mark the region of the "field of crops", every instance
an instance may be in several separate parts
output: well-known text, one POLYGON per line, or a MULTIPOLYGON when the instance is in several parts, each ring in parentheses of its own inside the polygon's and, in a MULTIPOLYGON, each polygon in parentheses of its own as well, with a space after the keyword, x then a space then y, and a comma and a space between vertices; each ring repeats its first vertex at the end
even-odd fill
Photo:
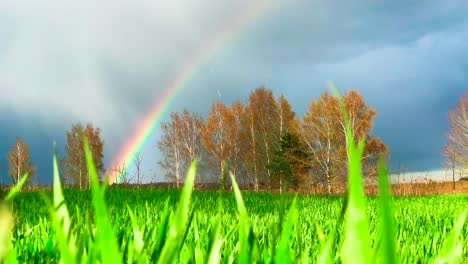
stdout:
MULTIPOLYGON (((398 251, 402 261, 406 263, 426 263, 438 255, 443 241, 452 228, 454 221, 468 201, 468 196, 435 196, 433 197, 404 197, 395 199, 395 216, 397 231, 398 251)), ((150 260, 155 258, 154 254, 158 254, 158 232, 162 225, 166 200, 169 202, 169 208, 174 208, 181 192, 170 190, 108 190, 106 196, 110 217, 120 250, 124 254, 124 258, 150 260), (133 212, 133 223, 129 213, 133 212), (133 227, 141 233, 134 232, 133 227)), ((234 193, 222 193, 214 192, 194 192, 192 200, 190 226, 180 252, 180 259, 189 262, 206 263, 208 258, 214 232, 218 222, 223 243, 219 251, 225 261, 237 259, 239 218, 234 193)), ((343 202, 341 197, 317 197, 299 196, 297 200, 297 218, 294 222, 290 242, 294 258, 300 258, 307 254, 310 262, 316 262, 322 247, 321 237, 327 241, 337 234, 336 241, 340 241, 343 232, 339 221, 343 202)), ((36 263, 43 262, 53 262, 59 257, 59 248, 55 241, 53 228, 46 205, 37 193, 24 193, 16 197, 13 202, 17 222, 14 234, 14 246, 20 262, 31 261, 36 263)), ((244 193, 243 198, 252 223, 255 236, 251 243, 258 243, 258 257, 268 259, 272 256, 280 239, 282 219, 293 201, 293 195, 282 196, 263 193, 244 193)), ((92 197, 89 191, 71 191, 65 191, 65 198, 70 211, 73 233, 80 238, 81 247, 90 253, 93 236, 88 224, 92 221, 92 197)), ((377 223, 376 199, 370 199, 368 205, 368 213, 370 217, 370 236, 374 242, 379 240, 375 227, 377 223)), ((334 256, 339 250, 340 243, 334 243, 332 251, 334 256)), ((464 236, 468 232, 464 229, 464 236)), ((468 245, 466 239, 463 244, 468 245)))

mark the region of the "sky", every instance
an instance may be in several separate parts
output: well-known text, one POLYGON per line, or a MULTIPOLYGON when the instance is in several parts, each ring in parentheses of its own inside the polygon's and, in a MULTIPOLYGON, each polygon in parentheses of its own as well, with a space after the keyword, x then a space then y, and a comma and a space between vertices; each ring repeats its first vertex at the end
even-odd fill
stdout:
MULTIPOLYGON (((260 86, 271 89, 276 96, 284 94, 301 117, 308 103, 327 90, 327 82, 332 81, 342 92, 354 89, 363 94, 365 101, 377 110, 373 135, 381 138, 389 146, 391 153, 390 167, 404 164, 408 171, 422 173, 439 170, 444 166, 441 152, 447 127, 447 112, 455 106, 458 98, 468 91, 468 48, 468 2, 463 0, 425 1, 404 1, 366 0, 362 1, 312 0, 249 0, 227 1, 205 0, 133 0, 78 1, 2 0, 0 7, 0 180, 8 183, 6 154, 18 135, 29 145, 32 162, 38 167, 37 180, 42 183, 51 182, 53 142, 57 142, 59 154, 64 154, 65 133, 74 122, 92 123, 101 128, 105 147, 105 164, 109 164, 127 141, 152 105, 163 95, 169 83, 177 78, 185 65, 207 50, 213 38, 221 34, 224 40, 209 48, 209 54, 193 65, 193 76, 185 82, 178 96, 171 102, 161 120, 166 122, 169 112, 181 111, 184 107, 206 116, 210 103, 220 98, 227 103, 246 99, 251 91, 260 86), (231 32, 228 26, 251 10, 255 10, 241 28, 231 32)), ((156 146, 161 130, 156 129, 142 150, 142 164, 145 181, 162 181, 164 173, 156 163, 162 158, 156 146)))

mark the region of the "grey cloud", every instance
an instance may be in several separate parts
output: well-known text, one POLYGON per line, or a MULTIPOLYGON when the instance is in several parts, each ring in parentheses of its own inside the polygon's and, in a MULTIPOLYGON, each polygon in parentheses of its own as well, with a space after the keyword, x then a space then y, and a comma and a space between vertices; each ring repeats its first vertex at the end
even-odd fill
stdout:
POLYGON ((248 34, 238 52, 254 62, 260 60, 270 63, 278 63, 291 65, 329 62, 339 61, 361 55, 371 49, 380 48, 387 45, 397 45, 410 43, 429 33, 436 31, 443 31, 453 26, 467 21, 468 5, 465 1, 406 1, 400 2, 386 1, 284 1, 284 5, 277 9, 265 22, 251 29, 248 34))
POLYGON ((215 1, 92 1, 65 1, 44 3, 40 1, 3 1, 0 5, 0 32, 5 34, 7 40, 0 48, 0 87, 1 91, 0 106, 30 113, 43 119, 49 119, 56 116, 60 119, 70 118, 93 120, 106 126, 118 124, 121 117, 132 118, 141 110, 134 106, 153 96, 157 97, 162 91, 166 83, 177 74, 177 70, 200 50, 207 40, 229 20, 236 16, 246 8, 247 1, 221 5, 215 1), (147 80, 146 84, 140 80, 147 80))

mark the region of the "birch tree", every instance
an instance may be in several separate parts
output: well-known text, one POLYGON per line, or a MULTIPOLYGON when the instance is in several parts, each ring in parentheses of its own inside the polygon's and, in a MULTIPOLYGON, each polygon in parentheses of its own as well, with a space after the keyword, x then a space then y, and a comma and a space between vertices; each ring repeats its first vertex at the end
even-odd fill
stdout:
MULTIPOLYGON (((193 160, 201 160, 203 149, 202 141, 201 136, 201 130, 203 126, 203 119, 199 113, 190 112, 185 108, 180 115, 180 148, 181 160, 184 165, 184 172, 186 172, 190 165, 193 160)), ((198 180, 198 177, 195 178, 198 180)))
POLYGON ((445 157, 445 165, 450 168, 452 172, 453 190, 455 190, 455 171, 457 167, 461 170, 468 168, 468 94, 466 94, 460 98, 455 109, 449 112, 448 116, 449 126, 449 131, 447 134, 447 142, 444 146, 442 152, 445 157))
POLYGON ((25 174, 28 174, 28 181, 33 177, 36 171, 36 167, 32 165, 29 155, 29 149, 28 145, 24 144, 22 140, 18 137, 17 137, 8 154, 7 153, 7 157, 9 168, 8 174, 11 179, 13 184, 16 185, 21 179, 25 174))
POLYGON ((95 127, 90 123, 88 123, 85 128, 80 122, 73 124, 70 130, 66 132, 66 137, 65 156, 62 162, 65 171, 64 172, 69 182, 73 182, 74 187, 81 189, 90 188, 90 179, 85 159, 83 139, 86 137, 89 143, 91 153, 93 157, 93 161, 97 171, 101 176, 105 170, 103 160, 104 143, 100 136, 101 128, 95 127))
POLYGON ((158 149, 162 152, 163 156, 163 160, 160 161, 159 164, 166 172, 166 180, 171 182, 175 182, 178 189, 180 186, 181 180, 181 171, 182 167, 181 165, 180 142, 181 135, 180 128, 180 123, 181 121, 179 115, 176 113, 170 113, 170 122, 161 122, 162 133, 162 137, 158 142, 158 149))
POLYGON ((459 155, 457 159, 461 167, 468 168, 468 93, 460 98, 455 109, 449 112, 448 118, 449 122, 449 132, 447 136, 447 147, 458 153, 459 155))
POLYGON ((181 174, 184 175, 193 160, 199 160, 202 154, 201 129, 203 125, 203 119, 199 114, 190 112, 185 108, 182 113, 171 113, 170 118, 170 122, 161 123, 163 135, 158 143, 158 147, 163 154, 164 158, 159 163, 162 168, 166 170, 166 179, 170 181, 175 181, 178 188, 182 180, 181 174))
POLYGON ((259 186, 259 170, 258 159, 262 157, 258 157, 258 134, 256 130, 256 121, 254 113, 255 109, 251 105, 247 105, 245 108, 241 117, 242 129, 240 132, 240 140, 242 152, 242 162, 246 170, 247 177, 249 178, 253 177, 254 185, 254 190, 258 192, 259 186))
POLYGON ((224 176, 228 173, 225 170, 224 162, 229 163, 234 152, 235 143, 233 144, 236 140, 235 120, 230 108, 226 107, 224 103, 219 100, 211 105, 207 118, 201 132, 203 145, 209 154, 209 164, 219 172, 220 178, 220 182, 225 182, 224 176))
POLYGON ((232 119, 233 124, 231 128, 233 129, 234 139, 229 142, 231 151, 232 151, 231 156, 231 168, 234 175, 237 178, 242 170, 241 156, 242 154, 241 134, 242 126, 242 117, 244 114, 244 105, 239 101, 235 101, 232 105, 230 109, 232 115, 232 119))
POLYGON ((258 140, 256 152, 260 166, 260 177, 265 180, 269 188, 271 188, 273 177, 272 178, 271 166, 272 160, 279 144, 280 137, 278 132, 276 132, 279 125, 279 119, 277 113, 277 104, 275 99, 271 90, 261 87, 252 92, 249 97, 249 108, 250 106, 253 122, 253 134, 256 134, 258 140))
MULTIPOLYGON (((328 192, 331 193, 331 184, 338 175, 341 181, 346 181, 347 148, 345 137, 345 124, 343 115, 338 100, 325 92, 317 101, 311 101, 302 120, 300 128, 300 135, 311 153, 311 161, 312 173, 318 181, 323 182, 327 185, 328 192)), ((376 115, 376 111, 365 103, 361 95, 355 91, 351 91, 343 95, 343 100, 350 123, 355 141, 363 137, 366 139, 365 151, 361 161, 365 169, 364 172, 371 176, 375 170, 377 158, 381 153, 388 154, 388 147, 378 138, 371 136, 371 132, 373 127, 373 121, 376 115)))

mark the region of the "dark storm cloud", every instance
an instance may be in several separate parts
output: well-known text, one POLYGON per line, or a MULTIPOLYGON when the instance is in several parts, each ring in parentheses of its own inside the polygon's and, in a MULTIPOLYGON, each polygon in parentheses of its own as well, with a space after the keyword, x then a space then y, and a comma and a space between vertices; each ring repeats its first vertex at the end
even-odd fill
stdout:
POLYGON ((411 171, 439 169, 443 164, 440 152, 445 141, 444 134, 447 128, 447 112, 454 107, 457 100, 468 88, 468 81, 465 76, 468 71, 468 52, 465 47, 468 40, 468 12, 466 3, 449 2, 413 3, 409 6, 396 6, 380 5, 369 8, 349 7, 349 14, 339 9, 321 9, 318 17, 306 16, 312 9, 295 5, 280 11, 254 30, 247 38, 228 51, 220 61, 229 61, 228 65, 214 61, 210 66, 217 70, 215 75, 204 74, 206 79, 197 86, 193 84, 193 91, 204 91, 215 100, 215 87, 234 90, 245 98, 250 90, 262 85, 272 88, 277 94, 285 93, 294 105, 298 113, 302 114, 307 103, 327 90, 326 82, 330 80, 335 82, 341 90, 356 89, 364 95, 366 101, 378 110, 374 134, 382 138, 390 147, 392 154, 392 165, 403 162, 411 171), (329 17, 332 11, 338 13, 335 18, 329 17), (327 19, 320 20, 320 15, 327 19))
POLYGON ((448 29, 467 20, 468 5, 467 1, 333 1, 291 1, 275 11, 274 15, 266 18, 264 22, 251 29, 250 33, 240 46, 239 51, 242 50, 246 57, 253 61, 262 60, 269 63, 278 63, 285 64, 304 63, 308 64, 338 61, 357 55, 372 49, 390 45, 398 45, 410 43, 429 33, 448 29))

